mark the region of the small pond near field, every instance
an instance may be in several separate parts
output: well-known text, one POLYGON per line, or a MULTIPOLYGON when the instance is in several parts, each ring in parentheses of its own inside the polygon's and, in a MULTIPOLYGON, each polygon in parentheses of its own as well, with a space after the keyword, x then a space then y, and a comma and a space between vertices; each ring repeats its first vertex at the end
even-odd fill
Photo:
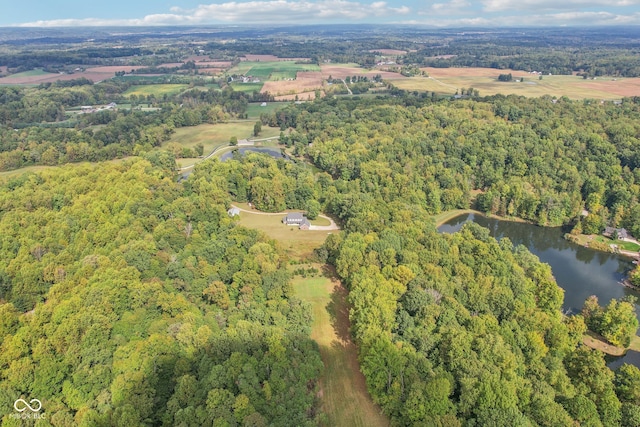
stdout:
POLYGON ((249 152, 254 152, 258 153, 267 154, 274 158, 286 158, 283 154, 280 148, 266 147, 258 147, 251 146, 247 147, 240 147, 231 151, 228 151, 220 156, 221 161, 225 161, 231 158, 235 155, 243 155, 249 152))
MULTIPOLYGON (((630 270, 634 267, 630 259, 614 254, 606 253, 583 247, 563 239, 563 232, 558 228, 541 227, 530 224, 488 218, 479 214, 463 214, 448 221, 438 228, 439 232, 450 233, 458 231, 465 223, 471 221, 489 229, 492 236, 498 239, 508 237, 516 247, 521 244, 525 246, 542 261, 549 264, 559 286, 565 290, 563 308, 574 313, 581 311, 585 299, 592 295, 596 295, 601 305, 606 305, 613 298, 621 298, 627 295, 634 295, 640 299, 639 293, 620 284, 630 270)), ((626 355, 613 361, 610 366, 615 367, 624 362, 640 366, 640 353, 628 351, 626 355)), ((639 305, 636 303, 636 314, 640 313, 639 305)))

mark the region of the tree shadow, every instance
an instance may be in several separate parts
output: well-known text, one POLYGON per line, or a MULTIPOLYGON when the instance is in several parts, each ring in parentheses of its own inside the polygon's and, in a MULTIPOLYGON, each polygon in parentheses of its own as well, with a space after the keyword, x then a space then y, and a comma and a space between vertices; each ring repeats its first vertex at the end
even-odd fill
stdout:
POLYGON ((347 299, 348 292, 337 281, 332 291, 330 301, 327 305, 326 309, 330 316, 332 326, 338 339, 342 341, 346 345, 351 342, 350 328, 349 313, 347 299))

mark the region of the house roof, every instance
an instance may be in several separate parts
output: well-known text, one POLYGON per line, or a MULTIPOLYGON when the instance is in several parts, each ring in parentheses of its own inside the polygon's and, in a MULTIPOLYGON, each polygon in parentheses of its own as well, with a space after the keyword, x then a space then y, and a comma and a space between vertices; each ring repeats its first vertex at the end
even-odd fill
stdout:
POLYGON ((233 216, 239 215, 240 213, 240 212, 239 208, 233 207, 227 211, 228 215, 233 216))
POLYGON ((287 214, 286 218, 290 220, 297 220, 302 221, 304 218, 305 220, 303 213, 297 212, 293 212, 287 214))

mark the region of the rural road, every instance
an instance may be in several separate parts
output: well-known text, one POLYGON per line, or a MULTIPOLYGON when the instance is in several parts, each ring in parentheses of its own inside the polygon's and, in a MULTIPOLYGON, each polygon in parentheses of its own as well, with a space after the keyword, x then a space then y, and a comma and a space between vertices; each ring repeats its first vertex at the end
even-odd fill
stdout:
MULTIPOLYGON (((319 231, 323 231, 340 230, 339 226, 334 222, 334 220, 327 216, 323 215, 317 215, 320 217, 326 219, 330 221, 330 225, 326 226, 322 226, 312 225, 310 226, 309 230, 319 231)), ((232 208, 236 208, 242 212, 258 215, 264 215, 273 216, 277 215, 281 216, 285 215, 290 212, 269 213, 265 212, 253 211, 244 209, 232 204, 231 205, 232 208)))

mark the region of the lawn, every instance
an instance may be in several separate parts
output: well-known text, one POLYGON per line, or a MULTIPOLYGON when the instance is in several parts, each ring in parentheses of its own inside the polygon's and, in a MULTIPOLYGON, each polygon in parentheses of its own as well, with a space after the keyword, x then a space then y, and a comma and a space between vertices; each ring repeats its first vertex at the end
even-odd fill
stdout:
POLYGON ((335 273, 326 266, 315 264, 314 267, 324 272, 324 277, 305 278, 297 277, 293 280, 294 293, 301 299, 311 304, 313 319, 311 337, 318 343, 320 352, 325 368, 320 384, 321 409, 327 418, 322 425, 351 427, 356 426, 388 426, 389 422, 380 412, 379 408, 371 400, 367 392, 364 376, 360 373, 356 348, 350 337, 349 309, 347 301, 347 291, 335 277, 335 273))
POLYGON ((461 88, 473 88, 478 90, 480 96, 488 96, 498 94, 512 94, 530 97, 539 97, 545 95, 549 95, 557 97, 566 96, 573 99, 619 99, 625 96, 640 95, 640 80, 605 77, 594 80, 586 80, 577 76, 556 75, 539 77, 523 71, 519 71, 484 69, 473 68, 463 69, 428 69, 429 77, 416 77, 394 80, 393 85, 401 89, 434 92, 453 96, 461 88), (524 78, 522 82, 500 82, 496 80, 500 73, 513 73, 514 80, 524 78))
POLYGON ((615 244, 620 248, 625 250, 630 251, 638 252, 640 249, 640 245, 636 244, 636 243, 619 240, 613 240, 601 235, 597 235, 599 236, 594 237, 594 240, 608 245, 615 244))
POLYGON ((240 225, 250 228, 261 230, 270 237, 278 241, 287 252, 291 256, 305 260, 312 255, 314 249, 322 245, 328 235, 337 231, 321 231, 301 230, 294 226, 287 226, 281 223, 283 214, 265 215, 240 212, 240 225))
POLYGON ((148 85, 136 85, 132 86, 123 93, 124 96, 136 95, 137 96, 144 96, 153 95, 157 97, 161 97, 166 94, 167 95, 171 95, 176 94, 183 91, 188 88, 188 84, 152 84, 148 85))
POLYGON ((231 85, 234 91, 247 93, 260 92, 264 84, 265 83, 250 83, 232 82, 231 85))
POLYGON ((280 109, 290 104, 286 102, 267 102, 267 105, 262 108, 261 103, 249 103, 247 110, 248 118, 256 120, 260 118, 260 115, 264 113, 269 114, 276 110, 280 109))

